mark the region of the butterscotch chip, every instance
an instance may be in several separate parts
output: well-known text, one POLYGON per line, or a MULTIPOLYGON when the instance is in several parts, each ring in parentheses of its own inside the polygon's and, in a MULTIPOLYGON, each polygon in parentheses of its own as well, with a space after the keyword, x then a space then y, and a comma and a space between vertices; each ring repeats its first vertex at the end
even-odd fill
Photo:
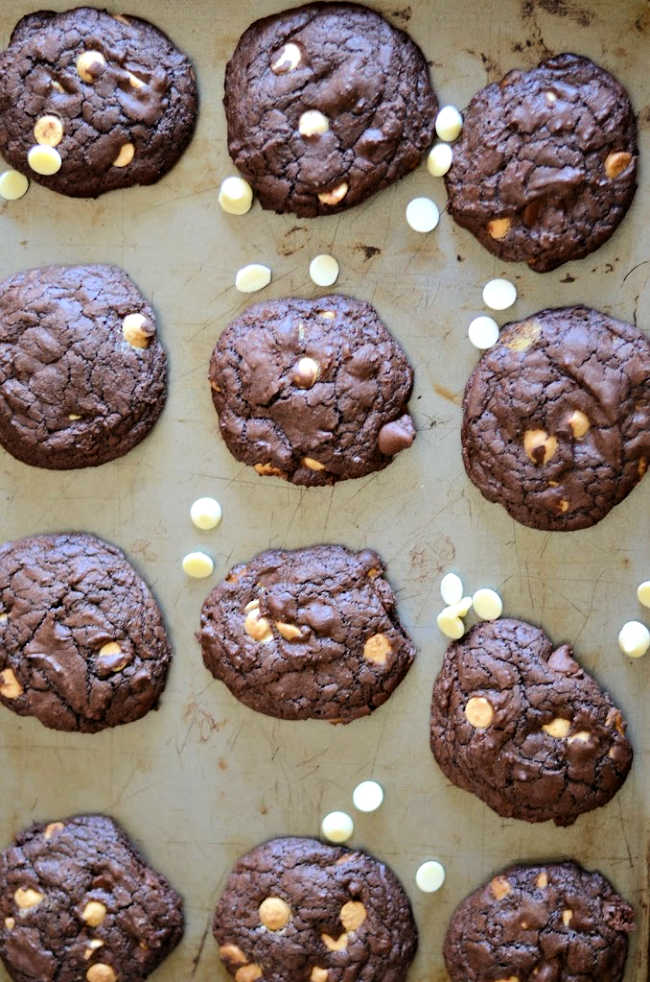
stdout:
POLYGON ((326 934, 321 934, 321 940, 328 950, 338 952, 346 949, 348 945, 348 937, 347 933, 343 933, 335 939, 326 934))
POLYGON ((107 909, 103 903, 92 900, 87 903, 82 912, 82 919, 91 927, 95 928, 101 925, 106 917, 107 913, 107 909))
POLYGON ((366 641, 364 645, 364 658, 378 665, 382 666, 386 664, 387 657, 392 650, 391 641, 384 635, 380 633, 371 636, 366 641))
POLYGON ((260 966, 256 964, 252 964, 240 967, 235 974, 235 982, 254 982, 262 977, 262 970, 260 966))
POLYGON ((558 442, 556 437, 548 434, 545 430, 539 429, 525 431, 523 443, 525 451, 530 460, 537 465, 541 464, 545 464, 553 457, 557 450, 557 446, 558 442))
POLYGON ((235 965, 247 963, 247 958, 241 949, 236 945, 228 943, 220 946, 219 951, 220 957, 225 961, 235 965))
POLYGON ((511 886, 507 878, 502 876, 494 878, 490 883, 490 891, 496 900, 501 900, 507 896, 511 891, 511 886))
POLYGON ((326 469, 325 465, 313 458, 309 457, 303 457, 302 463, 311 470, 316 471, 321 471, 326 469))
POLYGON ((264 927, 271 931, 278 931, 285 927, 291 918, 291 909, 285 901, 277 897, 268 897, 262 903, 259 908, 259 914, 260 920, 264 927))
POLYGON ((16 889, 14 896, 14 900, 17 906, 22 910, 29 910, 39 905, 44 900, 44 894, 33 888, 21 888, 16 889))
POLYGON ((362 902, 348 901, 342 908, 340 914, 340 920, 346 932, 350 933, 358 930, 367 918, 367 910, 362 902))
POLYGON ((568 736, 571 726, 570 721, 563 718, 555 718, 550 722, 542 726, 542 730, 551 736, 556 739, 563 739, 568 736))
POLYGON ((302 636, 302 631, 297 625, 281 622, 276 622, 275 625, 282 637, 289 641, 295 640, 302 636))
POLYGON ((611 153, 605 159, 605 171, 608 178, 613 180, 619 177, 629 166, 632 160, 632 154, 620 151, 611 153))
POLYGON ((486 697, 473 697, 469 699, 465 708, 465 716, 472 726, 479 729, 485 729, 490 725, 494 718, 494 709, 486 697))
POLYGON ((548 886, 548 876, 546 872, 542 870, 535 881, 538 888, 543 889, 548 886))
POLYGON ((323 968, 314 966, 310 974, 310 982, 328 982, 328 970, 323 968))
POLYGON ((135 146, 131 143, 126 143, 121 147, 117 156, 113 161, 113 166, 117 168, 125 168, 132 162, 135 156, 135 146))
POLYGON ((508 217, 501 218, 495 219, 488 223, 488 234, 494 239, 502 239, 506 237, 512 225, 512 219, 508 217))
POLYGON ((24 689, 14 672, 10 667, 0 672, 0 695, 7 699, 13 700, 23 695, 24 689))
POLYGON ((13 917, 6 917, 4 921, 5 927, 10 933, 15 928, 16 922, 13 917))
POLYGON ((257 473, 263 476, 271 476, 286 477, 286 474, 280 469, 269 463, 257 463, 253 466, 257 473))
POLYGON ((116 982, 117 978, 117 975, 114 969, 110 965, 103 963, 96 963, 89 968, 86 973, 87 982, 116 982))

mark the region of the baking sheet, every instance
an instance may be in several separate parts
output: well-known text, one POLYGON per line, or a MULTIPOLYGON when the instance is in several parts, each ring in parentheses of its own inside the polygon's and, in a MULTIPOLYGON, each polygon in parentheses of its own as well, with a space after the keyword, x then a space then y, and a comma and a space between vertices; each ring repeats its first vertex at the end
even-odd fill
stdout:
MULTIPOLYGON (((483 500, 464 475, 459 452, 460 394, 477 355, 465 338, 466 324, 481 308, 481 284, 496 274, 515 278, 519 291, 516 318, 550 304, 585 302, 650 329, 650 206, 645 167, 633 209, 613 240, 591 257, 542 276, 492 258, 444 215, 436 233, 418 237, 403 222, 404 205, 416 194, 429 194, 444 207, 444 187, 423 169, 349 214, 310 222, 255 210, 244 219, 223 215, 217 207, 217 184, 230 171, 221 103, 224 63, 248 22, 281 7, 281 0, 139 0, 133 11, 155 22, 195 59, 203 104, 196 139, 176 169, 154 187, 114 193, 95 202, 67 199, 34 185, 24 200, 0 206, 0 276, 47 262, 109 261, 124 266, 155 305, 171 364, 170 401, 152 436, 126 457, 97 469, 60 473, 31 469, 0 453, 1 539, 63 529, 89 530, 120 545, 153 587, 165 612, 177 654, 161 710, 137 723, 95 736, 59 734, 0 709, 0 841, 4 846, 23 825, 84 810, 103 810, 115 816, 186 897, 187 933, 182 944, 155 977, 160 982, 226 979, 209 928, 215 902, 236 856, 276 833, 317 834, 322 814, 333 808, 351 809, 351 789, 370 775, 386 786, 386 805, 372 816, 357 815, 354 841, 391 863, 410 893, 421 934, 420 951, 408 982, 441 982, 446 978, 440 948, 454 904, 495 870, 513 861, 570 856, 605 873, 636 908, 640 926, 632 941, 625 982, 646 981, 650 750, 648 662, 625 660, 615 639, 622 621, 638 616, 635 585, 649 575, 650 479, 595 529, 565 535, 535 532, 513 524, 502 509, 483 500), (247 302, 232 286, 235 269, 248 262, 264 261, 273 267, 274 281, 265 295, 317 294, 306 273, 310 258, 325 250, 341 261, 340 290, 372 301, 408 351, 417 373, 412 405, 419 432, 415 445, 382 473, 331 488, 305 490, 257 476, 230 456, 219 439, 206 376, 209 355, 220 330, 247 302), (445 645, 435 626, 440 574, 451 567, 460 571, 470 589, 490 584, 502 592, 507 613, 541 623, 555 642, 572 641, 583 664, 610 690, 628 719, 637 757, 629 781, 608 807, 583 817, 569 830, 502 820, 476 799, 445 781, 428 749, 429 698, 445 645), (242 707, 204 670, 194 635, 203 598, 229 566, 268 546, 295 547, 324 540, 380 550, 398 594, 400 613, 420 649, 414 668, 389 702, 371 717, 346 727, 274 721, 242 707), (225 520, 215 533, 199 533, 188 521, 189 504, 206 493, 222 501, 225 520), (195 546, 209 549, 217 561, 212 582, 188 582, 180 570, 180 557, 195 546), (429 856, 443 861, 448 879, 441 893, 428 897, 415 890, 413 872, 429 856)), ((575 50, 593 57, 627 84, 640 118, 642 153, 650 154, 650 5, 640 0, 410 0, 379 0, 373 5, 410 31, 429 57, 440 100, 464 106, 476 89, 515 66, 531 66, 548 51, 575 50)), ((0 41, 5 46, 13 24, 32 6, 25 0, 1 0, 0 41)))

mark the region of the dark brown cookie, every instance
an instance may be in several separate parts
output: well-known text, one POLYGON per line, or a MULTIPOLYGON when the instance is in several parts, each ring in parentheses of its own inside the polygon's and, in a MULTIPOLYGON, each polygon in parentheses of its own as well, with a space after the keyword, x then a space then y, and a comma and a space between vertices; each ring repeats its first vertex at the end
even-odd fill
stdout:
POLYGON ((457 908, 451 919, 444 945, 444 957, 451 982, 516 982, 622 982, 628 947, 627 935, 634 929, 634 911, 599 872, 588 872, 574 862, 558 863, 511 867, 468 896, 457 908))
POLYGON ((222 960, 237 982, 355 982, 403 982, 417 949, 418 933, 407 895, 398 879, 388 867, 365 852, 328 845, 311 838, 277 838, 260 845, 242 857, 231 872, 215 913, 213 930, 222 960))
POLYGON ((91 732, 137 720, 157 705, 166 681, 172 653, 158 605, 145 584, 118 548, 87 534, 37 535, 0 546, 0 702, 21 716, 34 716, 51 729, 91 732))
POLYGON ((410 669, 416 649, 398 621, 393 591, 383 576, 384 566, 379 556, 370 550, 354 553, 339 545, 323 545, 294 551, 274 550, 260 553, 248 563, 234 567, 224 581, 211 592, 203 606, 199 637, 206 666, 241 702, 262 713, 284 719, 315 718, 344 723, 369 714, 386 701, 410 669))
POLYGON ((519 620, 504 619, 476 624, 463 639, 449 645, 433 690, 431 721, 431 748, 443 772, 456 785, 477 795, 500 815, 535 822, 551 820, 561 826, 572 824, 580 814, 608 803, 624 782, 631 766, 633 754, 622 715, 596 681, 575 661, 571 647, 565 644, 554 650, 551 642, 541 629, 519 620))
POLYGON ((101 815, 83 815, 45 825, 37 824, 21 833, 13 845, 0 854, 0 956, 12 981, 21 982, 140 982, 156 969, 181 940, 184 927, 183 905, 180 897, 165 878, 148 867, 124 832, 112 819, 101 815))
POLYGON ((229 148, 232 159, 254 187, 263 207, 308 217, 349 209, 416 168, 433 139, 437 105, 424 55, 408 35, 392 26, 377 12, 355 3, 312 3, 256 21, 243 35, 226 70, 225 97, 229 148))
POLYGON ((463 458, 468 476, 488 500, 499 502, 515 520, 536 529, 567 530, 586 528, 597 523, 632 490, 645 473, 650 455, 650 341, 638 328, 586 307, 571 307, 541 311, 526 320, 505 326, 497 344, 484 354, 465 387, 462 435, 463 458))
POLYGON ((55 469, 70 469, 98 465, 125 454, 148 435, 164 408, 167 394, 167 358, 157 335, 155 313, 128 276, 117 267, 105 265, 49 266, 19 273, 0 284, 0 443, 16 458, 31 465, 55 469))
POLYGON ((60 13, 41 11, 25 16, 14 29, 8 48, 0 54, 0 151, 13 167, 53 190, 74 197, 96 197, 113 189, 157 182, 178 160, 192 139, 198 108, 198 94, 192 64, 159 29, 139 17, 116 15, 90 7, 81 7, 60 13), (38 143, 53 147, 62 159, 60 169, 49 177, 34 171, 28 160, 29 151, 38 143))
POLYGON ((479 91, 465 111, 463 133, 454 147, 454 162, 446 177, 450 212, 460 225, 470 230, 488 250, 507 261, 526 261, 536 272, 550 271, 565 262, 582 258, 602 245, 613 233, 627 211, 635 194, 638 153, 636 121, 627 92, 614 77, 585 57, 561 53, 529 71, 510 71, 503 80, 479 91))
POLYGON ((211 357, 210 373, 213 401, 220 418, 220 429, 227 446, 237 459, 253 465, 259 474, 281 476, 299 485, 327 485, 343 479, 360 477, 387 466, 395 455, 414 441, 416 431, 406 409, 413 385, 413 373, 402 347, 387 330, 370 304, 334 294, 313 301, 291 298, 262 302, 248 308, 222 333, 211 357))

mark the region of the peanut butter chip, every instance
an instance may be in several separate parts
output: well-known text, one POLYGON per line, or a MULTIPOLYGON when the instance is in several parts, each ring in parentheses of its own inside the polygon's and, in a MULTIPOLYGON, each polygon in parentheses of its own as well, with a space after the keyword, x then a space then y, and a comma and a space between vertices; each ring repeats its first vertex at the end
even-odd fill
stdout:
POLYGON ((326 934, 321 934, 321 939, 326 947, 331 951, 341 951, 347 949, 348 937, 347 933, 343 933, 336 939, 334 939, 330 936, 326 934))
POLYGON ((24 690, 17 678, 14 672, 10 667, 0 672, 0 695, 7 699, 15 699, 19 697, 23 694, 24 690))
POLYGON ((624 151, 617 151, 609 154, 606 159, 604 165, 606 174, 609 179, 613 180, 620 176, 628 167, 632 159, 632 155, 624 151))
POLYGON ((135 146, 131 143, 126 143, 121 148, 117 156, 113 162, 113 166, 119 168, 123 168, 129 165, 134 158, 135 152, 135 146))
POLYGON ((235 975, 235 982, 254 982, 262 977, 262 970, 260 966, 256 964, 252 964, 246 965, 238 969, 235 975))
POLYGON ((257 608, 252 608, 247 612, 244 622, 244 628, 247 634, 257 642, 266 642, 272 639, 273 635, 269 621, 265 618, 261 617, 257 608))
POLYGON ((568 736, 570 729, 570 721, 562 718, 555 718, 549 723, 542 726, 543 730, 552 737, 556 739, 563 739, 568 736))
POLYGON ((107 909, 104 904, 98 901, 91 900, 86 905, 83 911, 82 916, 83 921, 91 927, 96 928, 102 924, 107 914, 107 909))
POLYGON ((302 631, 297 625, 281 622, 275 622, 275 625, 278 631, 285 640, 291 641, 301 637, 302 631))
POLYGON ((547 434, 546 430, 538 429, 533 430, 527 430, 524 435, 523 443, 525 452, 531 461, 536 465, 545 464, 553 457, 557 449, 557 437, 547 434))
POLYGON ((506 897, 511 891, 511 887, 509 882, 504 876, 497 876, 490 882, 490 889, 496 900, 500 900, 506 897))
POLYGON ((573 911, 570 909, 565 909, 562 913, 562 919, 565 926, 568 927, 573 917, 573 911))
POLYGON ((246 964, 247 960, 246 956, 239 947, 233 944, 226 944, 219 947, 219 954, 222 960, 238 965, 241 964, 246 964))
POLYGON ((124 339, 133 347, 144 349, 148 347, 155 332, 155 330, 149 319, 144 315, 140 313, 132 313, 125 316, 122 322, 122 332, 124 339))
POLYGON ((358 930, 367 918, 367 910, 362 902, 349 901, 341 907, 340 918, 341 922, 346 932, 350 933, 358 930))
POLYGON ((538 876, 536 880, 536 886, 541 889, 548 887, 548 877, 546 872, 541 872, 538 876))
POLYGON ((590 428, 590 422, 587 416, 580 410, 573 411, 569 417, 568 422, 573 434, 574 438, 579 440, 586 435, 590 428))
POLYGON ((387 658, 392 649, 390 641, 385 635, 378 633, 368 638, 364 645, 364 657, 369 661, 377 665, 382 666, 386 664, 387 658))
POLYGON ((80 54, 76 61, 76 68, 78 73, 82 80, 88 83, 93 83, 103 70, 106 64, 106 60, 104 56, 101 52, 94 50, 89 50, 80 54))
POLYGON ((488 700, 484 697, 471 697, 468 702, 465 708, 465 716, 472 726, 479 729, 485 729, 490 725, 494 717, 494 711, 492 706, 488 700))
POLYGON ((286 477, 285 473, 280 469, 276 467, 270 463, 258 463, 254 465, 254 468, 259 475, 266 476, 271 476, 286 477))
POLYGON ((310 982, 328 982, 328 970, 320 967, 312 967, 312 970, 310 976, 310 982))
POLYGON ((87 982, 116 982, 117 976, 114 970, 110 965, 102 963, 97 963, 89 968, 86 974, 87 982))
POLYGON ((499 240, 505 238, 511 228, 512 222, 511 218, 507 217, 494 219, 488 223, 487 229, 490 236, 494 239, 499 240))
POLYGON ((61 120, 56 116, 48 114, 39 118, 34 127, 34 137, 37 144, 46 145, 53 147, 57 147, 63 138, 64 132, 61 120))
POLYGON ((271 65, 272 71, 276 74, 285 74, 296 69, 301 62, 302 58, 300 49, 296 44, 289 42, 281 48, 276 58, 271 65))
POLYGON ((32 888, 18 888, 14 894, 14 899, 17 906, 22 910, 29 910, 39 905, 45 896, 37 890, 32 888))
POLYGON ((308 389, 312 387, 318 379, 320 372, 320 368, 317 362, 313 358, 307 357, 302 357, 296 364, 293 371, 293 383, 300 388, 308 389))
POLYGON ((280 898, 276 897, 268 897, 262 903, 259 908, 259 917, 262 925, 271 931, 278 931, 284 928, 290 920, 291 914, 291 910, 288 904, 280 898))
POLYGON ((44 831, 44 836, 47 841, 52 840, 53 836, 64 829, 64 826, 62 822, 55 822, 47 825, 44 831))
POLYGON ((344 181, 331 190, 329 191, 319 193, 318 197, 321 203, 330 206, 334 206, 340 203, 348 193, 349 187, 348 183, 344 181))

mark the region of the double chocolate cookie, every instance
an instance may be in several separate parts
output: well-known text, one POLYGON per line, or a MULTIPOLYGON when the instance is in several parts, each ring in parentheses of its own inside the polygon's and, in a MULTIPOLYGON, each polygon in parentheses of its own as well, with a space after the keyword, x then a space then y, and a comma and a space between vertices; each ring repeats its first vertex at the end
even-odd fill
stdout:
POLYGON ((237 982, 337 982, 341 980, 372 982, 403 982, 417 949, 418 933, 407 895, 393 872, 384 864, 364 852, 328 845, 310 838, 277 838, 259 846, 237 861, 215 912, 213 930, 222 960, 237 982))
POLYGON ((634 928, 634 911, 599 872, 588 872, 574 862, 549 864, 511 867, 468 896, 457 908, 451 919, 444 945, 444 958, 451 982, 513 982, 517 980, 538 982, 622 982, 628 947, 628 935, 634 928))
POLYGON ((625 735, 626 723, 610 698, 574 659, 571 647, 565 644, 554 650, 551 642, 541 629, 515 619, 504 619, 476 624, 462 640, 450 644, 433 690, 431 721, 431 748, 441 769, 454 784, 477 795, 500 815, 538 823, 551 819, 559 826, 571 825, 580 814, 606 804, 623 784, 631 767, 633 751, 625 735))
POLYGON ((117 823, 102 815, 83 815, 45 825, 37 824, 21 833, 12 846, 0 854, 0 956, 11 979, 17 982, 141 982, 154 971, 181 940, 184 924, 182 900, 166 879, 148 866, 117 823))
POLYGON ((5 544, 0 549, 0 702, 21 716, 34 716, 51 729, 91 732, 137 720, 156 706, 163 691, 172 654, 160 609, 146 585, 119 549, 87 534, 40 535, 5 544))
POLYGON ((339 545, 324 545, 292 551, 272 550, 259 554, 248 563, 234 567, 224 581, 211 592, 203 606, 199 637, 206 666, 244 704, 264 714, 286 719, 319 718, 343 724, 370 713, 386 701, 405 676, 414 658, 416 649, 398 621, 393 591, 384 577, 384 566, 379 556, 370 550, 354 553, 339 545))
POLYGON ((300 485, 327 485, 343 479, 360 477, 387 466, 395 455, 414 441, 416 431, 406 408, 413 384, 413 373, 402 347, 387 330, 370 304, 334 294, 313 301, 291 298, 268 301, 251 306, 222 332, 212 355, 209 374, 214 405, 219 415, 220 429, 227 446, 237 459, 253 465, 259 474, 280 476, 300 485))
POLYGON ((568 261, 582 258, 602 245, 613 233, 627 212, 635 192, 638 154, 636 120, 626 90, 613 76, 583 56, 561 53, 527 72, 511 71, 502 80, 479 91, 465 111, 463 133, 454 147, 454 162, 446 177, 450 213, 460 225, 470 230, 489 251, 508 261, 525 261, 537 272, 549 271, 568 261))
POLYGON ((19 273, 0 284, 0 443, 16 458, 31 465, 56 469, 67 469, 98 465, 127 453, 149 433, 164 408, 167 394, 167 363, 165 351, 157 337, 155 313, 128 276, 119 268, 106 265, 62 266, 54 265, 19 273))
POLYGON ((484 354, 464 389, 462 438, 463 458, 468 476, 488 500, 501 503, 512 517, 526 526, 547 530, 574 530, 595 525, 635 487, 645 473, 650 455, 650 341, 639 329, 594 310, 580 306, 541 311, 526 320, 506 326, 496 345, 484 354))
POLYGON ((175 165, 192 138, 198 110, 198 94, 192 64, 158 28, 136 16, 114 15, 88 6, 63 12, 39 11, 23 18, 14 29, 7 49, 0 54, 0 152, 13 167, 53 190, 74 197, 95 197, 114 189, 156 182, 175 165), (39 145, 46 150, 32 152, 39 145))
POLYGON ((437 105, 424 55, 408 35, 392 26, 374 10, 352 3, 311 3, 255 22, 243 35, 226 70, 225 95, 229 150, 233 161, 253 185, 263 207, 308 217, 335 212, 354 206, 416 168, 433 140, 437 105))

